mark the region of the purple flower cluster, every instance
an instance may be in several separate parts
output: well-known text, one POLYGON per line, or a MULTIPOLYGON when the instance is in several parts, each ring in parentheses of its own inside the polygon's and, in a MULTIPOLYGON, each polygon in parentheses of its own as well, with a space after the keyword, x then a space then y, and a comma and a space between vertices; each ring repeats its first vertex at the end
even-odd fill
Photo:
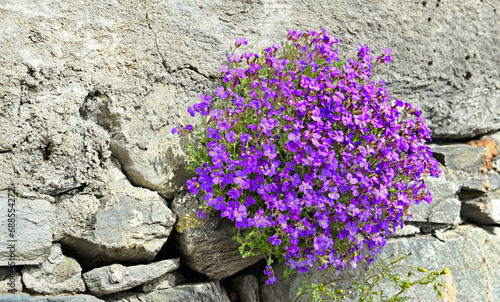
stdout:
MULTIPOLYGON (((193 115, 201 114, 203 124, 193 130, 198 134, 189 159, 198 176, 186 182, 192 194, 203 193, 206 204, 199 216, 215 211, 232 220, 240 231, 239 241, 249 248, 265 255, 269 264, 265 271, 269 277, 268 284, 276 280, 270 264, 275 260, 285 261, 290 270, 306 272, 319 260, 321 270, 332 266, 339 270, 350 266, 354 268, 361 259, 371 262, 373 255, 385 245, 385 238, 401 225, 410 205, 432 201, 422 179, 427 174, 437 177, 440 172, 429 148, 425 144, 431 133, 417 107, 399 100, 393 101, 387 92, 384 83, 371 80, 372 65, 391 61, 389 48, 373 62, 368 47, 361 44, 357 57, 343 59, 338 55, 337 40, 323 29, 320 33, 312 31, 307 33, 289 30, 287 45, 276 44, 264 50, 261 56, 251 53, 236 54, 235 50, 248 42, 239 38, 230 57, 231 65, 220 68, 223 85, 217 88, 214 98, 201 95, 202 101, 187 110, 193 115), (362 254, 363 247, 370 251, 371 255, 362 254)), ((174 129, 173 132, 193 132, 189 129, 174 129)))

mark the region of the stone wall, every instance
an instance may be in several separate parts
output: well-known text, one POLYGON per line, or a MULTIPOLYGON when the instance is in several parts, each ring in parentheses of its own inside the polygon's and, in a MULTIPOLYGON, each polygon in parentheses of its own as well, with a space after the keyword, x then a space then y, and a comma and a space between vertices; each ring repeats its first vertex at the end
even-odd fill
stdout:
MULTIPOLYGON (((428 182, 435 201, 413 209, 414 218, 384 249, 383 256, 406 249, 417 255, 408 259, 415 265, 433 269, 450 267, 457 293, 456 301, 500 301, 500 163, 496 155, 500 135, 500 62, 498 58, 500 21, 498 0, 447 1, 369 0, 233 0, 225 1, 157 0, 25 1, 3 0, 0 4, 0 266, 0 301, 292 301, 302 276, 294 275, 270 287, 262 283, 260 258, 240 259, 229 222, 217 219, 201 220, 196 217, 197 200, 184 193, 188 174, 184 168, 182 147, 170 131, 175 126, 197 123, 186 111, 201 93, 209 93, 216 86, 216 70, 225 60, 228 46, 241 36, 249 40, 248 50, 255 51, 284 39, 287 29, 318 30, 323 27, 340 39, 341 52, 353 54, 360 42, 378 52, 391 47, 394 62, 378 70, 393 96, 419 104, 432 130, 432 148, 444 171, 441 177, 428 182), (15 272, 8 267, 11 256, 7 217, 10 196, 16 212, 15 272), (8 294, 10 287, 24 293, 8 294)), ((430 290, 412 292, 412 301, 434 301, 436 295, 430 290)), ((356 277, 363 276, 362 268, 345 274, 356 277)))

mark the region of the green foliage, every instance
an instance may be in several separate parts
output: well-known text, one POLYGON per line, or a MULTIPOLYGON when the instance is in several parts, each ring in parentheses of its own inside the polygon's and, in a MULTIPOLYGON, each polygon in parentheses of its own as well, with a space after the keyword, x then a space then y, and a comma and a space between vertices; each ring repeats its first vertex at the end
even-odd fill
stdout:
POLYGON ((312 283, 308 285, 312 274, 308 273, 297 293, 296 302, 303 298, 309 297, 309 301, 342 301, 349 297, 356 296, 359 302, 367 302, 382 301, 386 302, 407 301, 411 298, 403 295, 407 290, 416 285, 425 285, 433 284, 434 289, 439 296, 443 296, 442 290, 443 284, 436 281, 440 276, 450 273, 448 267, 441 271, 435 271, 427 272, 427 270, 421 267, 414 267, 400 262, 413 254, 404 251, 396 256, 392 255, 374 264, 367 274, 363 281, 359 282, 351 279, 337 279, 324 283, 331 270, 327 270, 319 284, 312 283), (377 290, 377 286, 381 280, 390 281, 399 291, 389 298, 383 290, 377 290), (346 292, 337 288, 336 282, 347 281, 352 282, 352 286, 355 293, 350 291, 346 292), (400 271, 400 268, 410 268, 403 280, 401 275, 394 271, 400 271), (410 277, 413 277, 413 282, 410 277))

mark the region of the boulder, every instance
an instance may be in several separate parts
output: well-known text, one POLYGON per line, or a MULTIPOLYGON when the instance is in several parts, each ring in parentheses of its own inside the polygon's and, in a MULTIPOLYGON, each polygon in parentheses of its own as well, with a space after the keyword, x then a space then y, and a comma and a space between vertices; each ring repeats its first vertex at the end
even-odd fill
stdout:
POLYGON ((181 253, 182 264, 205 275, 214 280, 220 280, 233 274, 255 263, 264 257, 260 255, 246 258, 242 258, 238 248, 240 244, 232 238, 238 233, 234 230, 234 223, 227 219, 214 216, 204 219, 198 217, 198 213, 201 202, 198 198, 191 194, 186 192, 177 194, 171 205, 172 210, 178 217, 175 227, 176 232, 174 237, 175 239, 173 246, 181 253))
POLYGON ((106 297, 106 302, 140 302, 144 301, 153 302, 231 302, 225 290, 218 281, 213 281, 211 282, 179 285, 168 289, 146 293, 122 293, 106 297))
POLYGON ((62 253, 60 244, 57 243, 52 246, 50 255, 45 262, 38 266, 27 266, 22 269, 22 280, 27 289, 34 293, 43 294, 53 294, 66 293, 85 292, 85 286, 81 274, 82 269, 78 262, 72 258, 63 255, 62 253))
POLYGON ((87 268, 119 262, 136 263, 153 260, 156 255, 168 238, 175 222, 175 216, 166 205, 165 200, 155 192, 145 189, 132 186, 123 174, 119 168, 109 163, 105 173, 102 178, 106 186, 98 201, 95 196, 88 196, 79 195, 63 201, 56 205, 55 214, 55 238, 60 239, 62 244, 87 268))
POLYGON ((179 259, 173 259, 171 260, 165 260, 145 265, 139 265, 127 267, 119 264, 114 264, 110 266, 97 268, 83 274, 83 278, 90 293, 96 296, 100 296, 127 290, 158 278, 177 269, 179 266, 179 259))
POLYGON ((3 248, 0 251, 0 266, 7 266, 11 263, 16 266, 21 265, 37 265, 43 263, 50 254, 52 243, 51 223, 50 218, 52 214, 51 202, 34 196, 30 197, 19 197, 19 193, 14 193, 12 190, 0 191, 0 226, 3 231, 0 234, 0 244, 3 248))

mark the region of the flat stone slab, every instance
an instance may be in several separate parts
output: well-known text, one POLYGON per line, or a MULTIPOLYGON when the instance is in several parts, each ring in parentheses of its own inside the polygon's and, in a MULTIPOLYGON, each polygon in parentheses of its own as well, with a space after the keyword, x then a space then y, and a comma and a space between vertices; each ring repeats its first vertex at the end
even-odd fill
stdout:
POLYGON ((146 283, 141 286, 141 290, 146 293, 148 292, 152 292, 166 289, 171 288, 185 280, 184 276, 179 273, 178 271, 174 271, 176 272, 169 273, 159 278, 153 280, 146 283))
POLYGON ((100 296, 120 292, 137 286, 158 278, 177 269, 180 264, 178 257, 177 259, 173 259, 165 260, 145 265, 139 265, 127 267, 119 264, 114 264, 109 266, 97 268, 83 274, 83 278, 90 293, 96 296, 100 296))
POLYGON ((52 214, 52 209, 49 201, 40 199, 36 199, 22 198, 6 191, 0 191, 0 231, 0 266, 9 266, 10 261, 16 265, 38 265, 45 261, 49 255, 52 244, 52 236, 50 218, 52 214), (7 221, 11 218, 11 222, 7 221))
POLYGON ((225 290, 218 281, 214 281, 210 282, 179 285, 169 289, 146 293, 124 293, 110 296, 106 298, 106 302, 141 302, 145 301, 152 302, 231 302, 225 290))
POLYGON ((197 214, 200 203, 197 198, 190 193, 183 193, 177 194, 171 205, 172 211, 177 215, 178 219, 175 225, 176 232, 173 246, 181 253, 181 258, 184 265, 205 275, 214 280, 219 280, 232 275, 245 268, 257 262, 264 257, 261 255, 246 258, 242 258, 238 248, 240 244, 232 238, 238 233, 234 229, 234 223, 228 219, 214 216, 210 218, 204 219, 199 218, 197 214))
POLYGON ((52 296, 54 295, 46 296, 31 296, 25 293, 11 293, 7 294, 3 293, 5 294, 0 294, 0 301, 11 302, 104 302, 104 300, 99 299, 91 295, 60 295, 52 296))

